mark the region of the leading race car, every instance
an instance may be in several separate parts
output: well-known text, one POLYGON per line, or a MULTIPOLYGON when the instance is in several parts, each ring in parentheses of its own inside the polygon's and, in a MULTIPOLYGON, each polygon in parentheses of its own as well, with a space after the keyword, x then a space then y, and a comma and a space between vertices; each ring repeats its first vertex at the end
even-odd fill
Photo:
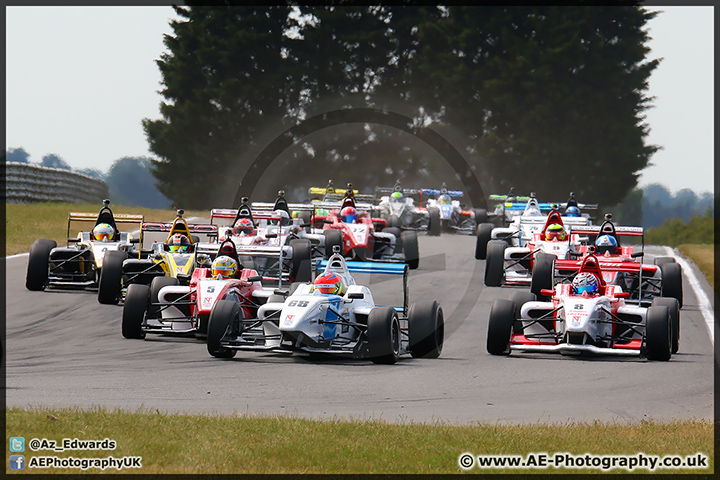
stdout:
POLYGON ((557 284, 554 290, 542 290, 543 295, 550 296, 550 301, 535 301, 534 293, 516 292, 511 300, 496 299, 490 311, 487 339, 487 351, 494 355, 505 355, 513 351, 603 354, 647 357, 648 359, 666 361, 678 350, 679 330, 679 306, 677 300, 670 298, 656 298, 650 307, 625 304, 629 294, 616 285, 607 285, 604 280, 598 257, 590 255, 584 259, 580 270, 571 284, 557 284))
POLYGON ((217 245, 210 245, 211 241, 217 241, 217 226, 205 224, 188 224, 183 217, 184 211, 178 210, 176 219, 171 223, 163 223, 151 222, 142 224, 140 239, 140 258, 131 258, 123 251, 107 252, 99 281, 98 294, 98 301, 103 304, 116 304, 123 299, 129 285, 135 283, 149 285, 155 277, 173 277, 178 279, 180 284, 189 284, 192 273, 197 266, 209 266, 212 257, 216 253, 217 245))
POLYGON ((134 224, 140 227, 145 219, 142 215, 114 214, 109 206, 110 201, 106 198, 98 214, 69 212, 68 217, 68 227, 67 231, 68 243, 67 247, 57 247, 55 240, 37 239, 30 248, 26 280, 26 289, 36 291, 43 290, 47 287, 66 288, 83 288, 92 289, 97 287, 106 252, 120 251, 128 255, 137 255, 134 245, 140 240, 133 238, 132 232, 122 232, 118 229, 117 224, 134 224), (69 238, 72 222, 84 224, 94 222, 90 231, 80 231, 76 238, 69 238))
POLYGON ((293 293, 284 298, 272 299, 258 310, 258 317, 246 317, 236 302, 218 302, 211 315, 208 330, 208 351, 212 356, 224 358, 232 357, 238 349, 275 349, 315 354, 343 354, 370 360, 375 363, 394 364, 402 354, 409 354, 414 357, 437 358, 442 350, 444 339, 444 322, 443 311, 437 301, 421 301, 408 307, 407 292, 408 266, 388 263, 346 262, 336 246, 336 253, 320 265, 322 271, 313 284, 300 284, 293 293), (377 306, 369 288, 356 284, 351 272, 403 275, 403 307, 377 306))
POLYGON ((155 277, 150 285, 132 284, 128 287, 122 314, 122 333, 124 337, 142 339, 149 333, 202 336, 206 334, 208 321, 211 311, 218 300, 231 299, 239 304, 248 318, 254 317, 259 306, 266 302, 275 289, 262 288, 261 279, 255 270, 245 269, 239 261, 236 249, 231 240, 225 240, 219 246, 217 256, 210 267, 201 267, 195 268, 189 285, 181 285, 176 277, 155 277))

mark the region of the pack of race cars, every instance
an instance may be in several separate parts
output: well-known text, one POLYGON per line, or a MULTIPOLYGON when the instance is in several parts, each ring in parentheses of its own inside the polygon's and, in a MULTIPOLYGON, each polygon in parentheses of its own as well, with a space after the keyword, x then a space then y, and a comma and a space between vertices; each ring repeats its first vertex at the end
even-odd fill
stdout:
POLYGON ((26 284, 29 291, 59 288, 96 289, 100 304, 122 304, 121 329, 124 338, 141 339, 150 334, 194 336, 206 342, 210 356, 232 358, 239 349, 348 355, 378 363, 395 363, 403 354, 434 359, 442 352, 445 332, 443 310, 437 300, 424 300, 409 305, 407 282, 410 270, 420 267, 418 231, 437 236, 441 232, 475 233, 475 259, 486 261, 484 281, 487 286, 519 286, 509 300, 495 300, 488 321, 487 351, 494 356, 516 351, 572 354, 633 355, 654 360, 669 360, 679 349, 682 278, 681 266, 669 257, 656 258, 654 264, 644 264, 643 228, 616 226, 608 214, 601 226, 593 225, 591 212, 598 206, 578 203, 572 193, 567 203, 539 203, 534 194, 520 198, 513 193, 489 197, 499 202, 493 212, 469 209, 459 203, 462 192, 446 189, 405 189, 397 182, 393 187, 376 189, 382 194, 376 206, 373 195, 361 194, 350 185, 341 193, 329 182, 328 187, 308 189, 316 198, 304 203, 288 203, 282 190, 273 203, 259 203, 243 198, 238 209, 211 209, 209 223, 187 222, 181 209, 172 223, 145 222, 141 215, 114 215, 106 199, 98 214, 70 213, 68 217, 68 247, 58 247, 54 241, 39 239, 30 248, 26 284), (357 283, 352 273, 402 277, 402 306, 376 305, 370 287, 357 283), (73 238, 69 237, 72 222, 94 223, 73 238), (138 228, 121 232, 121 224, 135 224, 138 228))

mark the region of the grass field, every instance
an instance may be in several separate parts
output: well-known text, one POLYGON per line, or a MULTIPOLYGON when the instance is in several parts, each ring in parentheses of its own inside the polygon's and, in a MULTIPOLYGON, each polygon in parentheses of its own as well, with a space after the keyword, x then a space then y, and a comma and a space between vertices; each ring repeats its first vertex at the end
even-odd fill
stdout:
POLYGON ((703 273, 714 290, 714 245, 683 244, 677 247, 682 255, 692 260, 696 263, 698 267, 703 273))
MULTIPOLYGON (((129 473, 190 474, 195 473, 303 473, 334 474, 359 473, 382 474, 404 473, 423 474, 462 473, 457 460, 465 452, 475 455, 526 455, 530 453, 558 453, 608 455, 674 455, 689 456, 701 453, 709 456, 707 469, 675 469, 655 470, 668 473, 712 473, 714 467, 712 422, 694 421, 660 424, 644 422, 639 424, 607 423, 548 425, 486 425, 456 426, 440 424, 413 424, 395 425, 378 422, 344 421, 313 421, 290 416, 276 417, 168 415, 163 413, 68 409, 50 410, 43 409, 25 410, 12 408, 7 410, 6 436, 24 436, 27 444, 34 438, 60 441, 64 438, 84 440, 114 440, 118 446, 112 451, 68 451, 61 453, 50 451, 25 451, 27 463, 32 455, 50 455, 62 458, 142 456, 142 468, 129 473)), ((480 469, 476 467, 470 472, 515 473, 600 473, 601 469, 480 469)), ((55 468, 32 470, 37 473, 73 473, 79 470, 55 468)), ((637 469, 634 473, 650 473, 644 469, 637 469)), ((627 473, 624 469, 611 473, 627 473)))

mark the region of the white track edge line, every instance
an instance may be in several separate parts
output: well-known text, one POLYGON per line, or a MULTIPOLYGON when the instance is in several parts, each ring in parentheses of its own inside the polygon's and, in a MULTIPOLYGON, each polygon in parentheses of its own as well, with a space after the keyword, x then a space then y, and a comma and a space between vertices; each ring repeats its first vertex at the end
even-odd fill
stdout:
POLYGON ((675 255, 674 250, 669 247, 663 247, 669 256, 673 256, 681 266, 698 300, 700 311, 702 313, 711 341, 714 347, 714 316, 712 306, 708 297, 700 285, 700 283, 692 268, 686 260, 679 255, 675 255))

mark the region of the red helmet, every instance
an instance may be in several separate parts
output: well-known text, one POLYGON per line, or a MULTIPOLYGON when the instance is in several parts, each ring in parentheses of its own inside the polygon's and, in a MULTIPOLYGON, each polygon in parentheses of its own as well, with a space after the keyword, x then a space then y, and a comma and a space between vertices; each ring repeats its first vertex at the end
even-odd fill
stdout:
POLYGON ((185 234, 177 233, 172 235, 168 241, 167 244, 169 248, 167 249, 171 252, 186 252, 191 244, 189 239, 185 234))
POLYGON ((341 276, 336 273, 330 272, 324 272, 315 279, 313 290, 325 294, 343 295, 345 290, 345 286, 341 276))
POLYGON ((347 206, 341 210, 341 217, 343 222, 348 223, 355 223, 357 220, 357 210, 351 206, 347 206))
POLYGON ((235 235, 252 235, 254 231, 254 226, 252 222, 249 218, 240 218, 234 225, 233 231, 235 235))

